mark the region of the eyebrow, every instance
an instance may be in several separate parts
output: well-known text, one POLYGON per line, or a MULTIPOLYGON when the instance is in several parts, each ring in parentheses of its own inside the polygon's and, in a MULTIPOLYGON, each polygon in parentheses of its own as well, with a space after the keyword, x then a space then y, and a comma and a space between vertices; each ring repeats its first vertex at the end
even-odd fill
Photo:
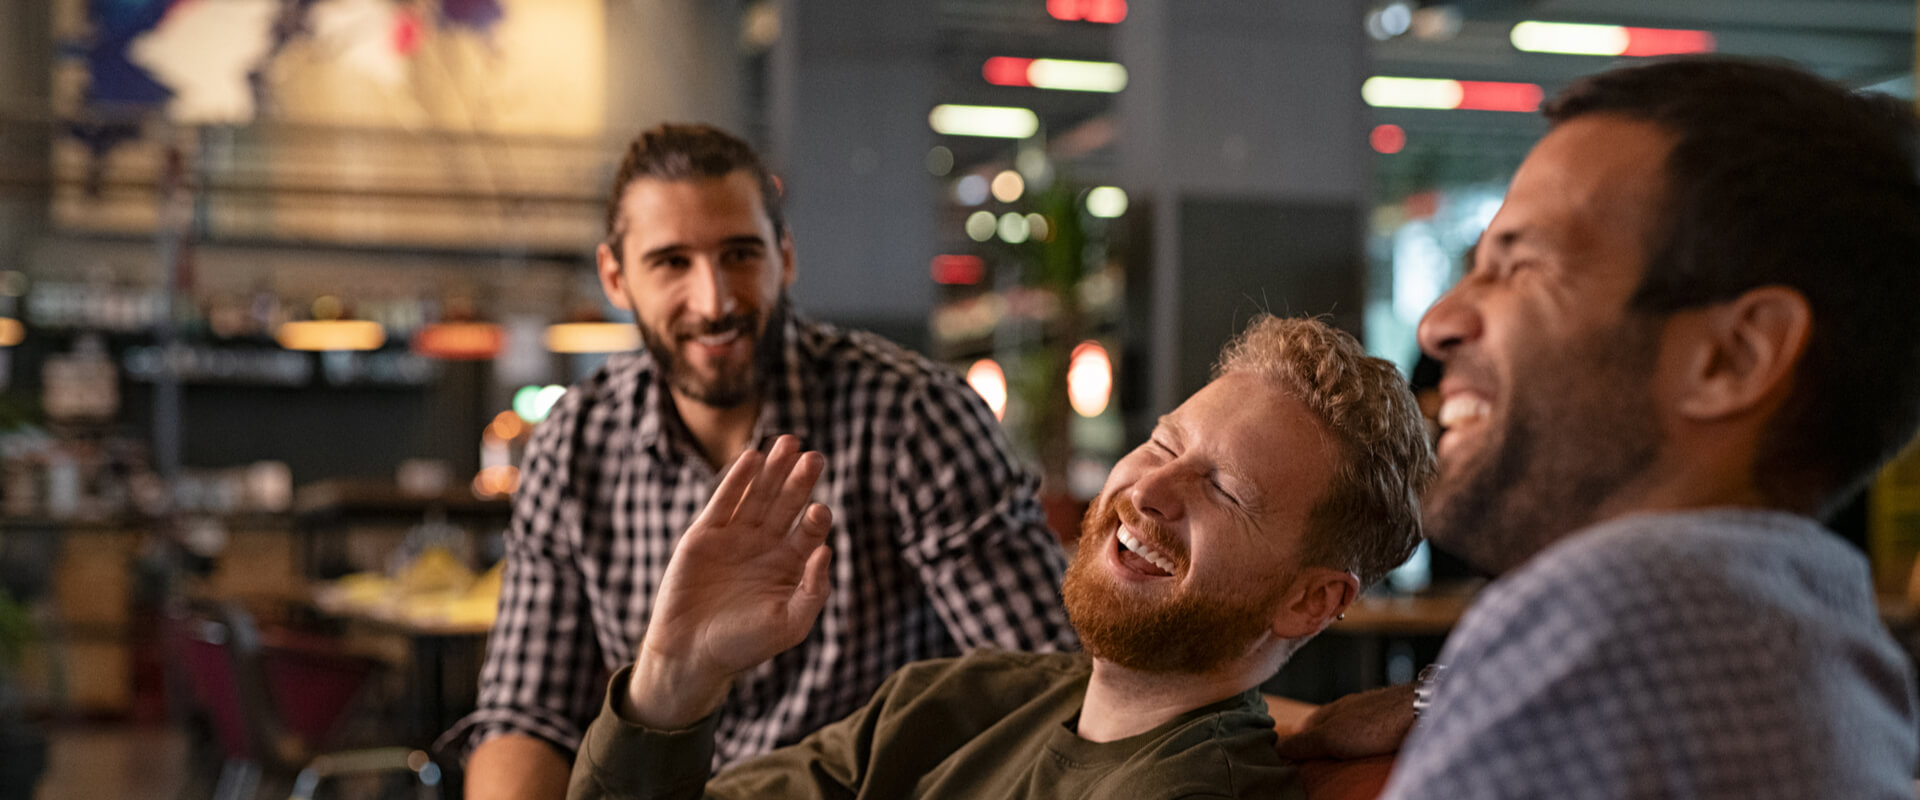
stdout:
MULTIPOLYGON (((642 261, 650 261, 681 252, 694 249, 691 245, 680 243, 672 243, 645 251, 642 255, 642 261)), ((719 247, 742 246, 752 246, 762 250, 766 250, 766 244, 760 237, 742 234, 725 238, 719 243, 719 247)))
MULTIPOLYGON (((1235 487, 1234 495, 1238 503, 1250 513, 1258 513, 1260 506, 1260 488, 1256 482, 1249 479, 1236 463, 1226 459, 1216 458, 1213 462, 1215 470, 1227 476, 1235 487)), ((1178 440, 1184 441, 1188 436, 1186 428, 1169 414, 1158 417, 1156 430, 1165 429, 1178 440)))

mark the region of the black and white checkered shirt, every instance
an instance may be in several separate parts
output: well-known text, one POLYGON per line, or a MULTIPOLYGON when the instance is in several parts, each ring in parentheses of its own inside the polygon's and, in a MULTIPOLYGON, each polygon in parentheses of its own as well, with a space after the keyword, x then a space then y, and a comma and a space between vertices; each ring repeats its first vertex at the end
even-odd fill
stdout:
POLYGON ((1776 512, 1713 510, 1628 516, 1586 529, 1550 548, 1484 591, 1450 637, 1441 656, 1449 667, 1397 762, 1382 800, 1518 800, 1525 797, 1564 800, 1813 800, 1912 800, 1920 718, 1912 665, 1881 623, 1865 558, 1811 520, 1776 512))
MULTIPOLYGON (((1037 480, 1011 457, 1004 434, 983 401, 950 370, 871 334, 847 331, 789 316, 780 339, 782 366, 771 376, 751 442, 763 451, 783 432, 825 455, 827 467, 812 497, 832 509, 832 593, 806 642, 738 679, 721 713, 715 767, 786 744, 859 708, 887 676, 906 663, 980 647, 1043 651, 1078 647, 1058 597, 1065 558, 1037 503, 1037 480)), ((676 415, 650 355, 640 351, 613 356, 604 368, 571 389, 533 435, 508 537, 506 579, 481 678, 477 709, 443 738, 443 746, 466 749, 504 732, 530 735, 573 752, 598 709, 609 673, 633 660, 672 548, 716 487, 716 475, 676 415)))

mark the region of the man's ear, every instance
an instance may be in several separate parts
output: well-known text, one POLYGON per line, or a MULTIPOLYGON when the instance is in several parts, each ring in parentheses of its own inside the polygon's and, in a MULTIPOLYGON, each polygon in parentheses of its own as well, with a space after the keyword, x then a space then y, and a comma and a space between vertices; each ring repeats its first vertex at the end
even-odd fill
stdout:
POLYGON ((1695 330, 1694 342, 1684 359, 1676 407, 1684 417, 1703 423, 1743 414, 1766 405, 1771 398, 1783 398, 1790 389, 1796 367, 1806 349, 1813 323, 1809 302, 1796 290, 1781 286, 1765 286, 1748 291, 1734 299, 1693 313, 1698 318, 1682 323, 1695 330))
POLYGON ((1294 586, 1287 596, 1286 603, 1276 614, 1271 628, 1275 635, 1283 639, 1297 639, 1318 634, 1347 608, 1358 595, 1360 588, 1358 578, 1346 571, 1326 567, 1310 566, 1304 568, 1294 581, 1294 586))
POLYGON ((796 260, 794 243, 790 229, 782 232, 780 236, 779 248, 781 261, 781 284, 784 289, 790 287, 796 276, 796 260))
POLYGON ((602 242, 596 249, 596 271, 603 291, 609 303, 620 309, 635 311, 631 306, 622 264, 612 248, 621 244, 617 239, 613 244, 602 242))

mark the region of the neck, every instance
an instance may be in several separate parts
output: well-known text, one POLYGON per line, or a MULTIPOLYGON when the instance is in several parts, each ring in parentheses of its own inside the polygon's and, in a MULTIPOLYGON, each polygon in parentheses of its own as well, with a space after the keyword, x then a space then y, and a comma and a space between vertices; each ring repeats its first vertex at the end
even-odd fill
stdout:
POLYGON ((1095 742, 1110 742, 1147 732, 1197 708, 1237 695, 1259 684, 1261 680, 1245 659, 1213 673, 1199 675, 1144 673, 1096 658, 1076 732, 1081 738, 1095 742))
POLYGON ((1597 521, 1635 512, 1677 511, 1721 507, 1744 508, 1776 508, 1780 504, 1768 498, 1754 483, 1751 451, 1734 450, 1730 452, 1703 444, 1685 448, 1668 448, 1653 466, 1601 508, 1597 521), (1686 457, 1678 457, 1676 453, 1687 453, 1686 457))
POLYGON ((698 443, 707 463, 717 471, 737 457, 746 447, 759 413, 760 397, 756 394, 744 402, 730 408, 716 408, 673 391, 672 396, 676 410, 682 422, 698 443))

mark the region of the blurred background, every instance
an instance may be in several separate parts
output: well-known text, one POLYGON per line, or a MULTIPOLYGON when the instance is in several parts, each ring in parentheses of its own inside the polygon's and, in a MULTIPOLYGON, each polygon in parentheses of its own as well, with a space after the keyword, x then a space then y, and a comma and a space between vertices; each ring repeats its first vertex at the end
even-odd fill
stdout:
MULTIPOLYGON (((1498 208, 1507 179, 1543 129, 1538 104, 1573 78, 1634 58, 1701 51, 1782 57, 1852 86, 1914 96, 1915 0, 404 0, 5 0, 0 18, 0 797, 244 796, 337 749, 457 796, 457 777, 419 751, 471 704, 477 660, 497 592, 500 539, 527 434, 571 383, 638 338, 602 297, 591 266, 612 170, 629 136, 658 121, 709 121, 743 134, 780 173, 800 259, 795 303, 816 318, 874 330, 954 366, 985 398, 1044 479, 1055 529, 1069 530, 1115 459, 1206 376, 1217 347, 1255 312, 1325 315, 1410 371, 1419 315, 1459 275, 1461 255, 1498 208)), ((1275 687, 1310 700, 1411 677, 1459 611, 1464 573, 1422 555, 1275 687)), ((1920 536, 1920 464, 1898 462, 1836 526, 1872 554, 1892 625, 1912 624, 1904 598, 1920 536)))

